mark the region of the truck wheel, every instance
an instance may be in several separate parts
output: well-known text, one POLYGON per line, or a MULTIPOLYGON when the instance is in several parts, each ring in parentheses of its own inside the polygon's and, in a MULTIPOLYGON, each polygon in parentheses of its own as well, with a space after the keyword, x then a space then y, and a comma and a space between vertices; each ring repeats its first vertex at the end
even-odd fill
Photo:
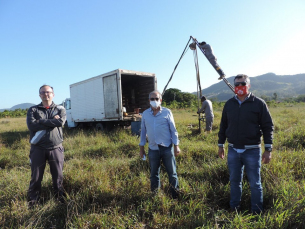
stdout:
POLYGON ((64 128, 69 128, 68 125, 67 120, 64 125, 64 128))
POLYGON ((95 129, 98 131, 103 131, 104 129, 104 127, 102 123, 98 123, 95 125, 95 129))
POLYGON ((107 121, 106 126, 107 131, 112 131, 115 127, 115 126, 113 122, 108 122, 107 121))

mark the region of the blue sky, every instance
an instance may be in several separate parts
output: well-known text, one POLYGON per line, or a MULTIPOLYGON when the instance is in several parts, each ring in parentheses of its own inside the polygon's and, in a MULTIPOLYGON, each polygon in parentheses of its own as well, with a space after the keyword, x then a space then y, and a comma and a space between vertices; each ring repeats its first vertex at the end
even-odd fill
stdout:
MULTIPOLYGON (((158 79, 158 89, 162 92, 188 40, 192 36, 211 45, 220 65, 228 77, 241 73, 256 76, 271 72, 281 75, 305 73, 305 0, 282 1, 278 0, 230 0, 207 1, 201 0, 186 1, 176 0, 117 0, 113 1, 93 0, 42 0, 0 0, 0 78, 0 108, 8 108, 21 103, 40 103, 38 89, 43 84, 53 85, 55 92, 54 103, 60 103, 69 96, 69 85, 94 76, 114 70, 118 68, 155 73, 158 79)), ((190 49, 183 58, 168 88, 177 88, 185 92, 196 92, 196 80, 193 54, 190 49)), ((202 89, 218 82, 218 75, 203 55, 198 53, 202 89)))

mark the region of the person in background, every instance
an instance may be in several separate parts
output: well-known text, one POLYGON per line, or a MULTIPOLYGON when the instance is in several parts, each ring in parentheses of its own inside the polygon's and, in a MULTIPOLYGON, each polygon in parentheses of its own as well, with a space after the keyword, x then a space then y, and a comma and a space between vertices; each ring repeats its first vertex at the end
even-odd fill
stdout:
POLYGON ((60 202, 64 202, 63 177, 64 149, 62 144, 63 140, 63 134, 62 127, 66 120, 66 112, 63 106, 56 105, 53 101, 54 93, 53 88, 48 85, 42 85, 39 90, 39 95, 42 101, 40 104, 30 107, 27 113, 27 125, 30 132, 30 139, 31 147, 30 151, 31 175, 31 179, 28 192, 29 207, 32 207, 38 203, 41 191, 41 184, 47 160, 49 164, 53 183, 53 190, 56 197, 60 202))
POLYGON ((231 210, 235 211, 240 209, 240 205, 242 190, 243 171, 246 170, 247 177, 250 184, 251 194, 251 211, 255 214, 260 214, 263 210, 263 190, 261 182, 261 176, 260 172, 261 166, 261 161, 266 164, 270 162, 272 149, 274 125, 267 106, 264 100, 255 96, 249 91, 250 87, 250 78, 246 75, 240 74, 235 77, 234 82, 236 95, 232 98, 228 100, 224 106, 218 136, 219 136, 218 143, 219 148, 218 153, 220 158, 224 159, 225 155, 224 150, 224 146, 226 139, 228 142, 228 154, 227 158, 230 177, 230 185, 231 191, 230 206, 231 210), (261 136, 263 135, 265 151, 261 155, 261 136))
POLYGON ((205 113, 206 127, 206 132, 209 133, 212 131, 212 126, 214 118, 212 102, 209 100, 207 100, 205 96, 203 96, 201 97, 202 107, 197 112, 197 114, 204 113, 205 113))
POLYGON ((178 156, 180 152, 178 134, 172 113, 169 109, 161 106, 162 100, 161 94, 157 91, 152 91, 149 95, 150 108, 144 111, 142 116, 140 140, 140 157, 142 158, 147 157, 144 148, 146 141, 146 137, 147 135, 149 145, 148 154, 150 166, 150 171, 151 191, 156 192, 160 187, 160 166, 162 161, 166 169, 169 179, 169 181, 172 198, 177 199, 179 194, 179 189, 178 178, 176 170, 176 165, 175 156, 178 156), (174 148, 174 151, 171 149, 174 148))
MULTIPOLYGON (((204 42, 199 43, 198 42, 199 46, 210 63, 214 68, 216 70, 220 77, 217 79, 220 80, 226 77, 226 76, 220 66, 218 65, 216 56, 214 55, 212 47, 210 45, 203 41, 204 42)), ((195 50, 196 48, 196 43, 194 42, 195 43, 191 43, 189 46, 191 50, 195 50)))

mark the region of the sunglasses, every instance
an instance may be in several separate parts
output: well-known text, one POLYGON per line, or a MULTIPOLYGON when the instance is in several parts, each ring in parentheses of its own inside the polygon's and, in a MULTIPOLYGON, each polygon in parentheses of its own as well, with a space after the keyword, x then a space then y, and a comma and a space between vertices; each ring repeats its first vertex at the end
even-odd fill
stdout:
POLYGON ((153 100, 158 101, 159 101, 159 98, 150 98, 150 101, 155 101, 153 100))
POLYGON ((240 85, 241 83, 242 86, 246 86, 247 84, 247 82, 235 82, 234 84, 236 87, 240 85))
POLYGON ((48 94, 52 94, 54 92, 46 91, 41 91, 39 92, 41 95, 48 94))

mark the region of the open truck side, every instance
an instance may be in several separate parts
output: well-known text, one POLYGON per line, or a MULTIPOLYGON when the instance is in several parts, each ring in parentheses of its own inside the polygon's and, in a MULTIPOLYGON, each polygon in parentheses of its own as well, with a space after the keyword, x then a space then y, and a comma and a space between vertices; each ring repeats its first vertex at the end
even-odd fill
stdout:
POLYGON ((117 125, 124 126, 131 125, 132 122, 141 120, 141 116, 138 114, 150 107, 148 97, 150 92, 157 89, 157 81, 155 74, 143 72, 119 69, 75 83, 70 85, 70 97, 63 102, 67 113, 67 121, 66 125, 70 128, 81 126, 92 126, 98 129, 110 128, 117 125))

